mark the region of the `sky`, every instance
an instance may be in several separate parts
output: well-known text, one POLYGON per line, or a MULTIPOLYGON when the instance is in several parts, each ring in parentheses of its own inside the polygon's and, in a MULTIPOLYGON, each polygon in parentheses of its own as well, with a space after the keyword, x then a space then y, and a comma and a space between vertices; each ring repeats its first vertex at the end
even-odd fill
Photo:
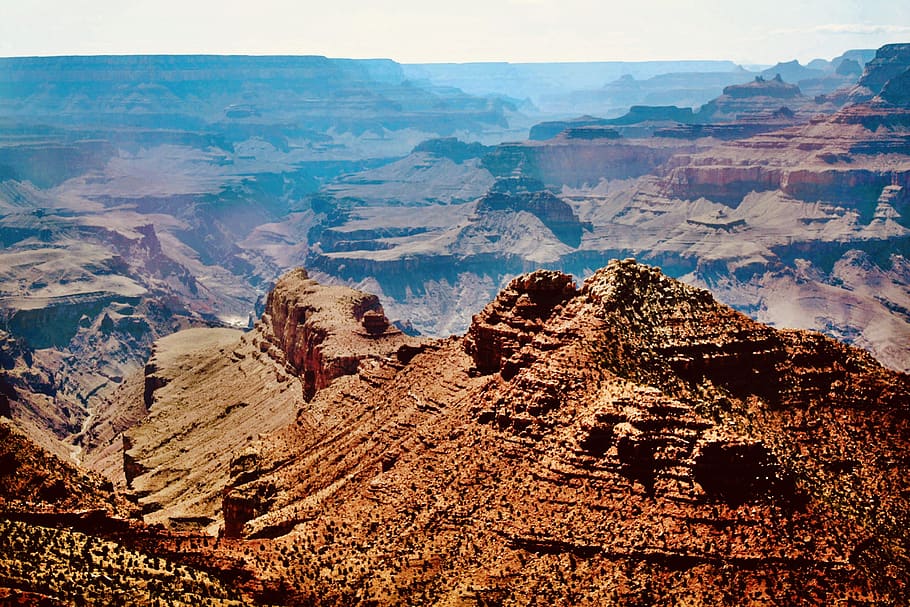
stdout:
POLYGON ((749 2, 714 0, 625 0, 618 2, 599 0, 403 0, 322 0, 0 0, 0 56, 124 54, 311 54, 351 58, 383 57, 406 63, 492 61, 532 62, 565 61, 728 59, 744 64, 770 64, 795 58, 805 63, 814 58, 830 59, 851 48, 875 48, 891 42, 910 42, 910 3, 905 0, 756 0, 749 2))

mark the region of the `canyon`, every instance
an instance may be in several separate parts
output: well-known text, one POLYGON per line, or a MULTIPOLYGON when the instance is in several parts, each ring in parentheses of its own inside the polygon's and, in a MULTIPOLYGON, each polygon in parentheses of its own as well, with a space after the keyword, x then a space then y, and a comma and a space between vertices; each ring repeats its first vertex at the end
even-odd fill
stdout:
MULTIPOLYGON (((198 584, 208 585, 203 599, 260 604, 533 604, 541 598, 575 604, 824 604, 835 599, 871 604, 901 604, 908 596, 906 445, 910 376, 884 368, 865 352, 812 332, 773 329, 717 302, 707 291, 672 280, 657 269, 629 260, 610 262, 579 286, 569 274, 540 270, 516 278, 474 318, 466 335, 439 339, 410 338, 388 325, 375 297, 345 288, 319 285, 298 271, 279 280, 254 331, 237 335, 220 329, 191 329, 162 340, 149 367, 137 374, 133 406, 151 393, 145 417, 126 430, 120 453, 129 502, 113 501, 103 483, 63 462, 18 470, 47 479, 36 497, 22 485, 5 485, 4 583, 9 591, 61 596, 56 583, 41 586, 11 572, 29 561, 18 546, 51 533, 54 544, 87 543, 120 560, 149 563, 131 574, 141 593, 123 590, 116 563, 109 591, 127 604, 156 591, 163 561, 175 572, 174 600, 187 600, 198 584), (306 377, 334 376, 310 394, 306 377), (351 363, 337 364, 338 343, 351 363)), ((70 576, 88 580, 106 558, 88 556, 70 576)), ((38 449, 6 441, 17 459, 38 449)))
MULTIPOLYGON (((388 311, 429 335, 463 331, 481 303, 478 290, 490 298, 514 275, 542 266, 584 277, 612 257, 631 256, 658 265, 672 276, 712 289, 722 300, 759 319, 779 326, 815 329, 866 348, 891 367, 906 370, 910 364, 908 323, 907 230, 907 103, 899 79, 889 86, 890 76, 910 67, 908 45, 886 46, 855 85, 839 97, 853 101, 838 109, 833 96, 810 99, 777 77, 727 87, 725 94, 693 113, 674 108, 636 108, 618 119, 585 118, 541 124, 529 141, 476 150, 472 181, 495 179, 488 193, 470 201, 428 205, 427 192, 383 201, 371 196, 372 170, 343 180, 363 184, 336 197, 330 213, 321 199, 306 265, 322 279, 337 278, 384 295, 388 311), (574 222, 571 240, 557 236, 567 232, 533 211, 536 199, 551 194, 568 206, 574 222), (492 210, 487 200, 499 190, 521 190, 511 207, 492 210)), ((450 161, 441 141, 434 155, 414 154, 400 164, 431 172, 450 161)))
POLYGON ((539 605, 905 604, 910 598, 906 452, 910 395, 910 45, 894 44, 803 65, 790 61, 752 72, 729 62, 416 65, 319 57, 126 56, 0 59, 0 546, 0 604, 539 605))

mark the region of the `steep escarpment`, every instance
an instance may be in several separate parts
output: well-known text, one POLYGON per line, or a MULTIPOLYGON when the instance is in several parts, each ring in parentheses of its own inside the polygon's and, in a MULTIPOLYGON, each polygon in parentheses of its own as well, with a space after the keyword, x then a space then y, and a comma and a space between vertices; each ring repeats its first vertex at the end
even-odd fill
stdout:
POLYGON ((863 73, 856 86, 846 91, 835 92, 834 95, 843 94, 853 102, 864 102, 881 93, 889 81, 900 76, 906 71, 908 62, 910 58, 910 44, 903 43, 886 45, 878 49, 874 58, 867 63, 863 73))
POLYGON ((545 142, 502 143, 483 158, 483 166, 496 176, 508 176, 519 169, 523 175, 535 178, 547 184, 565 184, 578 187, 586 184, 595 185, 602 179, 625 179, 648 174, 665 162, 675 153, 693 149, 692 143, 670 140, 662 145, 650 145, 643 141, 617 139, 612 136, 590 139, 564 136, 545 142))
POLYGON ((628 259, 597 271, 579 288, 564 274, 542 271, 518 277, 475 318, 466 337, 431 342, 404 366, 380 358, 335 381, 301 406, 292 425, 254 442, 232 462, 232 481, 224 496, 225 527, 229 535, 258 539, 269 547, 304 546, 313 560, 287 564, 280 575, 290 582, 292 603, 341 604, 356 597, 384 604, 448 602, 530 604, 542 598, 576 604, 741 604, 745 602, 820 605, 838 599, 900 604, 910 592, 902 546, 906 539, 906 465, 898 454, 907 431, 910 378, 879 366, 868 354, 812 333, 775 331, 718 303, 706 292, 677 282, 628 259))
POLYGON ((262 318, 250 333, 224 329, 191 329, 159 340, 139 382, 131 378, 122 392, 112 396, 107 415, 96 420, 86 432, 87 461, 117 479, 122 477, 131 496, 142 508, 146 521, 163 523, 172 528, 204 528, 214 533, 222 520, 220 495, 229 476, 231 460, 255 441, 259 435, 276 430, 292 422, 299 407, 339 377, 358 373, 369 361, 406 359, 418 351, 421 341, 407 336, 387 322, 377 297, 344 287, 320 286, 301 269, 285 275, 270 292, 262 318), (146 411, 119 433, 111 431, 123 425, 123 419, 135 418, 137 402, 146 411), (112 471, 111 451, 120 445, 120 471, 112 471))
POLYGON ((302 381, 305 398, 310 398, 337 377, 356 373, 360 361, 366 358, 386 357, 392 355, 403 345, 417 343, 414 339, 405 335, 388 321, 377 296, 341 287, 322 286, 310 279, 305 270, 299 269, 284 276, 269 294, 261 324, 262 339, 261 348, 279 362, 285 362, 302 381))

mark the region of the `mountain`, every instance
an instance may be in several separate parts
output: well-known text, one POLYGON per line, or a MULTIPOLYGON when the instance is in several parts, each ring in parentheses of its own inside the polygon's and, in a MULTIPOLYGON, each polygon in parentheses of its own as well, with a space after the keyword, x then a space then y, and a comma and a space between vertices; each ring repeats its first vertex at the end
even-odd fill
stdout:
MULTIPOLYGON (((579 286, 565 273, 539 271, 519 276, 478 314, 464 337, 396 343, 372 296, 316 284, 300 271, 280 280, 256 329, 232 346, 198 347, 158 358, 147 377, 167 377, 152 398, 153 457, 172 462, 156 472, 178 486, 213 456, 222 491, 223 538, 187 552, 215 578, 228 565, 245 582, 232 587, 247 604, 533 604, 541 598, 578 604, 762 604, 819 605, 842 599, 897 605, 910 597, 905 545, 908 527, 906 449, 910 376, 881 367, 866 353, 812 332, 772 329, 716 302, 708 292, 670 279, 656 269, 628 260, 611 262, 579 286), (230 438, 265 409, 238 390, 261 393, 288 395, 274 401, 284 419, 275 430, 243 441, 230 438), (309 379, 338 368, 329 338, 358 360, 311 394, 303 387, 309 379)), ((162 521, 173 529, 145 532, 146 546, 159 546, 164 563, 180 564, 191 556, 163 549, 181 537, 177 529, 207 522, 184 518, 162 521)), ((191 503, 193 492, 175 491, 172 503, 191 503)))

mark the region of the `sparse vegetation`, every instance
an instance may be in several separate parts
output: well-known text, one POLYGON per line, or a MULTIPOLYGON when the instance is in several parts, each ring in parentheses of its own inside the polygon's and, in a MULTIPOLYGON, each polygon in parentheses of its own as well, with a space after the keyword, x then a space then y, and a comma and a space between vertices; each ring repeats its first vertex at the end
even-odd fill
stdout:
POLYGON ((115 543, 70 530, 37 526, 17 521, 0 520, 0 586, 51 597, 68 604, 142 606, 158 604, 180 606, 243 606, 236 592, 206 573, 125 548, 115 543))

